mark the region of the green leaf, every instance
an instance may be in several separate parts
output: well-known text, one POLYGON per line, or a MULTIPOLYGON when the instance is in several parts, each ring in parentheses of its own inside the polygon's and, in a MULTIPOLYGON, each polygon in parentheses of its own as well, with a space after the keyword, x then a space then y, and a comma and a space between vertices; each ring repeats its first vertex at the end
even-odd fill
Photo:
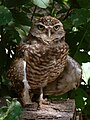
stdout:
POLYGON ((12 101, 9 101, 7 98, 7 106, 5 106, 1 108, 0 109, 0 120, 19 120, 19 116, 22 110, 21 104, 20 104, 14 97, 12 101))
POLYGON ((32 0, 34 4, 38 6, 39 7, 43 8, 47 8, 49 4, 50 0, 32 0))
POLYGON ((7 112, 8 107, 4 106, 0 108, 0 120, 3 120, 5 113, 6 112, 7 112))
POLYGON ((7 57, 4 47, 5 47, 4 44, 0 44, 0 75, 4 73, 5 71, 5 70, 7 63, 7 57))
POLYGON ((17 0, 5 0, 4 3, 5 6, 10 7, 18 7, 27 3, 31 1, 29 0, 19 0, 21 1, 17 0))
POLYGON ((68 19, 64 21, 63 22, 64 27, 67 31, 67 29, 71 29, 72 25, 72 23, 71 19, 68 19))
POLYGON ((12 10, 13 17, 15 20, 15 22, 22 25, 31 26, 31 22, 29 18, 28 18, 26 13, 22 12, 19 12, 15 10, 12 10))
POLYGON ((76 96, 75 99, 76 107, 79 108, 84 109, 85 104, 83 99, 84 98, 80 96, 76 96))
POLYGON ((90 6, 90 0, 77 0, 81 8, 82 7, 86 7, 90 6))
POLYGON ((87 92, 86 92, 81 88, 80 87, 76 90, 74 92, 73 90, 71 94, 72 98, 74 98, 76 103, 76 107, 79 108, 84 109, 85 105, 85 101, 84 98, 88 98, 88 96, 87 92))
MULTIPOLYGON (((86 105, 83 111, 83 112, 85 115, 89 115, 90 117, 90 105, 86 105)), ((90 120, 89 118, 88 120, 90 120)))
POLYGON ((82 8, 83 9, 77 9, 73 12, 71 16, 72 24, 76 27, 77 27, 88 22, 89 20, 90 22, 90 9, 86 9, 82 8))
POLYGON ((12 15, 10 11, 7 7, 4 6, 0 6, 0 25, 5 25, 9 23, 12 19, 12 15))
POLYGON ((90 62, 86 62, 88 63, 82 63, 82 75, 84 80, 87 85, 90 85, 89 81, 90 82, 89 80, 90 76, 90 62))
POLYGON ((83 112, 85 115, 89 115, 90 117, 90 95, 89 95, 86 102, 88 103, 86 104, 84 109, 83 112))
POLYGON ((6 42, 10 44, 10 45, 14 43, 18 44, 19 43, 21 39, 19 35, 19 34, 14 27, 6 27, 5 30, 6 31, 4 35, 6 42))
POLYGON ((6 113, 6 116, 4 120, 18 120, 19 119, 19 115, 20 115, 22 108, 21 110, 21 105, 20 104, 17 100, 13 100, 10 105, 6 113))
POLYGON ((74 32, 70 31, 66 33, 66 38, 68 45, 69 43, 70 50, 71 51, 69 51, 71 56, 75 56, 74 55, 76 52, 78 47, 77 43, 81 43, 80 42, 82 38, 82 33, 83 32, 79 31, 74 32), (78 38, 79 38, 79 39, 78 40, 78 38))
POLYGON ((82 63, 90 61, 90 56, 87 54, 89 53, 83 52, 78 51, 75 55, 74 58, 80 63, 82 63))

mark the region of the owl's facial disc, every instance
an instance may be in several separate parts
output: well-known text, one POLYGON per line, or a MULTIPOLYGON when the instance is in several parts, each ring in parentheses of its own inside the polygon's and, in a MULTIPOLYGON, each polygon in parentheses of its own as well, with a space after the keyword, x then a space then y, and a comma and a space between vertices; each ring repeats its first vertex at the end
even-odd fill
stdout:
POLYGON ((47 44, 50 44, 55 43, 56 39, 59 41, 63 38, 64 35, 65 37, 65 34, 62 23, 57 19, 49 16, 44 16, 46 17, 42 17, 34 22, 33 26, 31 30, 31 34, 37 38, 36 42, 37 40, 37 43, 47 44))
POLYGON ((47 35, 49 39, 52 35, 53 34, 60 29, 60 24, 57 24, 53 26, 48 26, 42 24, 42 23, 39 23, 38 25, 37 23, 37 27, 40 33, 41 31, 42 35, 43 33, 47 35))

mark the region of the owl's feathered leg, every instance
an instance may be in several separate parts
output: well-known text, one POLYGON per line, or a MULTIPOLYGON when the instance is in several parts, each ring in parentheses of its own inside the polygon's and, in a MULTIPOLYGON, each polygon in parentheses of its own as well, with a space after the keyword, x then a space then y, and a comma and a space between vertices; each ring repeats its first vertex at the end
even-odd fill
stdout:
POLYGON ((40 93, 39 104, 39 108, 43 108, 47 105, 49 104, 49 100, 48 102, 46 98, 45 100, 43 97, 43 87, 40 88, 40 93))
POLYGON ((24 67, 24 77, 23 81, 24 85, 23 94, 23 101, 24 105, 31 104, 32 103, 31 100, 29 93, 30 86, 29 86, 26 76, 26 61, 23 61, 24 67))
POLYGON ((39 107, 42 108, 43 106, 44 99, 43 98, 43 87, 41 87, 40 90, 40 94, 39 103, 39 107))
POLYGON ((43 100, 43 88, 41 86, 40 91, 40 96, 39 100, 40 100, 39 104, 42 104, 43 100))

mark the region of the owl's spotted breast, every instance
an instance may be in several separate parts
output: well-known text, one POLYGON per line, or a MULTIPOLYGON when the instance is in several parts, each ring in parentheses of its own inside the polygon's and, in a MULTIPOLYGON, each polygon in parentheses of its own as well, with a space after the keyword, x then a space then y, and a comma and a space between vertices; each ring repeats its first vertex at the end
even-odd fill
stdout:
MULTIPOLYGON (((26 52, 27 50, 28 55, 26 61, 27 65, 26 69, 27 75, 27 79, 30 85, 31 89, 35 89, 41 86, 43 86, 43 87, 47 85, 47 83, 49 83, 55 80, 62 71, 63 71, 67 61, 68 49, 68 45, 66 43, 62 43, 62 45, 60 46, 44 46, 37 44, 39 45, 31 45, 27 48, 26 52)), ((24 46, 23 49, 24 51, 24 46)))

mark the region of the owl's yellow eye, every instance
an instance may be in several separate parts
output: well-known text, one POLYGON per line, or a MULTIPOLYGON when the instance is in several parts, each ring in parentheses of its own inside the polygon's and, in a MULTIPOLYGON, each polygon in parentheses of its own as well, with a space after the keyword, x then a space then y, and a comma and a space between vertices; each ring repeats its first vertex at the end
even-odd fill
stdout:
POLYGON ((46 28, 42 25, 37 25, 37 28, 42 31, 46 28))
POLYGON ((53 30, 58 30, 60 27, 60 25, 57 25, 53 27, 55 29, 53 30))

